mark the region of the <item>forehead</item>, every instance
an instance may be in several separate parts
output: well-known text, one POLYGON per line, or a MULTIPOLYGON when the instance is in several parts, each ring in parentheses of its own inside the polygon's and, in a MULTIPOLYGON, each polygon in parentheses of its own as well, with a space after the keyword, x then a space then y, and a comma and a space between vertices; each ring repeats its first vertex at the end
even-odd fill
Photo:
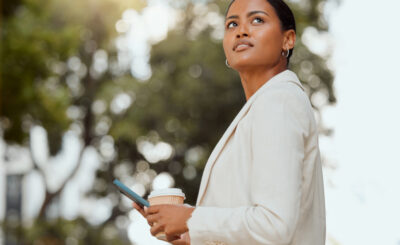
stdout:
POLYGON ((227 17, 233 15, 237 15, 246 14, 251 11, 261 10, 266 12, 270 15, 274 15, 275 13, 274 9, 273 8, 269 3, 267 0, 235 0, 230 7, 227 13, 227 17))

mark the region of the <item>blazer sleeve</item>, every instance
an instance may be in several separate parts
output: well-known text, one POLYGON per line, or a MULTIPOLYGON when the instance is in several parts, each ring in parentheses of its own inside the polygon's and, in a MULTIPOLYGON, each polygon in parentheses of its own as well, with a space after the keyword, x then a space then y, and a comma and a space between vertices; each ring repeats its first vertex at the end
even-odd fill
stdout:
POLYGON ((251 189, 249 195, 252 206, 230 208, 197 206, 188 222, 188 226, 192 245, 207 244, 208 241, 220 241, 231 245, 238 244, 266 244, 281 245, 290 243, 296 228, 299 217, 300 209, 302 174, 302 167, 304 155, 304 146, 309 124, 311 107, 307 97, 296 85, 289 85, 285 88, 276 88, 265 92, 257 98, 249 112, 251 119, 251 142, 243 142, 243 144, 251 144, 251 160, 248 164, 251 169, 251 189))

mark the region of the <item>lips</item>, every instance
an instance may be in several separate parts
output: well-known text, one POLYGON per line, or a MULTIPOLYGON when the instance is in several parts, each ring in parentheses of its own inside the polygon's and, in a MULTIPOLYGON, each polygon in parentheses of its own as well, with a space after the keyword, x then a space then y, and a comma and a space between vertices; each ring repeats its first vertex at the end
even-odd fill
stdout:
POLYGON ((239 40, 234 44, 233 51, 241 51, 249 48, 254 46, 250 41, 244 40, 239 40))

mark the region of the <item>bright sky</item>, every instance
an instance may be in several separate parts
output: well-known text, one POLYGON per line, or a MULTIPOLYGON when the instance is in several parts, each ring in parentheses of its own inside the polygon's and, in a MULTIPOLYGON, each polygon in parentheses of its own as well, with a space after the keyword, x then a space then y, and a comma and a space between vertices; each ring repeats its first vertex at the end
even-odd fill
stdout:
MULTIPOLYGON (((400 137, 400 95, 400 79, 397 73, 399 64, 400 50, 397 46, 400 42, 400 29, 396 25, 400 24, 400 0, 343 0, 339 6, 330 11, 329 18, 331 39, 330 44, 334 46, 332 65, 335 71, 335 87, 338 104, 323 111, 324 121, 335 130, 333 137, 320 137, 320 146, 322 154, 337 167, 333 172, 325 169, 328 245, 338 244, 345 245, 361 244, 366 245, 400 245, 400 180, 398 176, 400 169, 399 141, 400 137)), ((82 203, 81 195, 89 189, 87 178, 93 180, 98 160, 90 148, 85 155, 84 171, 76 177, 75 183, 70 184, 62 198, 61 213, 68 218, 75 218, 80 212, 93 211, 88 216, 94 223, 103 216, 107 216, 111 203, 107 200, 101 200, 94 205, 95 200, 86 200, 82 203), (81 207, 71 204, 81 202, 81 207)), ((167 29, 175 24, 167 21, 174 15, 167 15, 164 7, 158 5, 147 10, 141 15, 128 10, 121 20, 128 21, 133 20, 137 23, 163 23, 158 31, 149 32, 148 38, 154 41, 163 38, 167 29)), ((140 245, 165 244, 151 237, 148 231, 149 227, 137 212, 133 211, 127 214, 132 223, 126 226, 130 239, 140 245)), ((40 189, 41 183, 36 173, 32 173, 25 180, 25 186, 34 187, 34 191, 26 189, 24 198, 30 202, 24 209, 27 216, 32 217, 39 206, 44 194, 40 189)), ((74 162, 70 156, 75 155, 79 150, 79 144, 71 133, 64 138, 65 147, 63 162, 74 162)), ((139 56, 148 60, 149 51, 144 41, 136 40, 135 47, 129 46, 127 40, 121 39, 118 44, 121 51, 137 49, 144 50, 139 56)), ((149 68, 138 58, 143 70, 132 70, 132 73, 145 78, 149 76, 149 68)), ((0 193, 4 193, 4 167, 0 163, 0 193)), ((319 40, 314 40, 315 48, 326 45, 327 36, 323 35, 319 40)), ((115 27, 122 32, 126 32, 126 24, 122 21, 115 27)), ((0 220, 4 215, 4 200, 0 199, 0 220)), ((58 186, 57 178, 52 178, 48 184, 58 186)), ((39 129, 32 134, 37 134, 38 142, 43 135, 39 129)), ((155 28, 145 28, 137 26, 136 30, 143 31, 155 28)), ((4 146, 0 140, 0 160, 4 146)), ((40 155, 36 156, 45 162, 45 157, 40 155)), ((58 171, 60 176, 66 171, 58 171)), ((57 165, 57 158, 52 163, 57 165)))
POLYGON ((338 9, 330 16, 331 32, 335 41, 335 49, 333 59, 335 70, 335 86, 338 102, 336 106, 324 113, 325 120, 334 127, 335 133, 332 139, 321 139, 321 150, 337 164, 338 168, 331 176, 334 187, 326 186, 327 220, 328 233, 342 244, 371 244, 400 245, 400 180, 398 176, 400 169, 399 141, 400 137, 400 115, 399 111, 400 101, 400 79, 398 75, 400 51, 396 46, 400 41, 399 14, 400 4, 399 0, 344 0, 338 9))

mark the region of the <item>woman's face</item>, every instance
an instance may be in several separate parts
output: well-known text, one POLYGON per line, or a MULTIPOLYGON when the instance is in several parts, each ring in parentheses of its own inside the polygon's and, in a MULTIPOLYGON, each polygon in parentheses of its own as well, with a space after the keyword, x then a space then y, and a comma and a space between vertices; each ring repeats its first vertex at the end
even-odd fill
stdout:
POLYGON ((280 62, 285 62, 286 57, 281 56, 282 51, 293 47, 287 47, 287 42, 281 27, 280 21, 273 7, 265 0, 236 0, 231 6, 227 14, 225 24, 225 32, 223 42, 224 51, 230 66, 237 70, 247 67, 254 67, 258 66, 265 67, 273 67, 280 62))

